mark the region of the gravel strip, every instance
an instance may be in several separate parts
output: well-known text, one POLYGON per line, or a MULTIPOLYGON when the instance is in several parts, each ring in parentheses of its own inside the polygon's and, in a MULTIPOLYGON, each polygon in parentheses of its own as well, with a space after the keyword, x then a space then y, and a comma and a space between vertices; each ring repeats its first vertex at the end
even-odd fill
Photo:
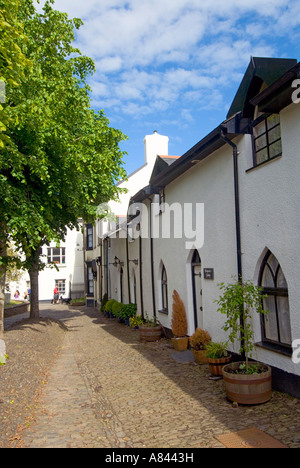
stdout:
POLYGON ((12 448, 18 439, 18 431, 22 426, 30 423, 30 419, 35 405, 35 401, 40 390, 47 378, 47 374, 53 363, 58 356, 64 339, 66 328, 56 320, 42 319, 39 323, 25 319, 19 322, 5 332, 4 338, 9 359, 5 366, 0 367, 0 448, 12 448))

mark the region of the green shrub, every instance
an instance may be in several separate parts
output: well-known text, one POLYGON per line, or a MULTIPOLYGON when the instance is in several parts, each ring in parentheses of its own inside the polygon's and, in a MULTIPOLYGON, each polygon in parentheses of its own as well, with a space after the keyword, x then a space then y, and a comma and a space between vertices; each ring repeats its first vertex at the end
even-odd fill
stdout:
POLYGON ((136 304, 130 303, 132 304, 123 304, 120 311, 120 318, 124 319, 125 320, 135 316, 136 314, 137 308, 136 304))
POLYGON ((117 302, 113 303, 111 310, 112 314, 119 318, 121 318, 121 314, 122 308, 124 305, 122 303, 115 301, 117 302))
POLYGON ((105 305, 105 311, 107 312, 112 313, 112 308, 114 304, 118 302, 114 299, 111 299, 107 301, 105 305))

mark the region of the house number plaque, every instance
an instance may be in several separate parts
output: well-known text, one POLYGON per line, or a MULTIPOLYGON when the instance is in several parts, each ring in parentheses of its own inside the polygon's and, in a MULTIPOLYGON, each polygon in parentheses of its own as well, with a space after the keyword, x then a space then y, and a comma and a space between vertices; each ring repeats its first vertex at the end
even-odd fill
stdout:
POLYGON ((214 278, 214 269, 212 268, 204 268, 204 279, 213 280, 214 278))

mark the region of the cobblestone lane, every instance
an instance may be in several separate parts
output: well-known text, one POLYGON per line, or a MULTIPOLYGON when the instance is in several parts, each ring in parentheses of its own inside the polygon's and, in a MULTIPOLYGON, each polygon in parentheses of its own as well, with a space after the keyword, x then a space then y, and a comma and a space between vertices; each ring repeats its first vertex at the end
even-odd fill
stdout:
MULTIPOLYGON (((287 395, 275 392, 270 402, 260 406, 234 408, 226 399, 222 381, 209 380, 208 366, 199 366, 192 362, 180 362, 180 355, 173 350, 170 341, 164 339, 156 343, 140 343, 137 331, 101 316, 95 310, 84 308, 71 311, 65 306, 53 314, 65 322, 70 331, 66 333, 62 351, 52 369, 38 401, 34 422, 22 433, 22 446, 33 448, 122 448, 224 448, 213 436, 253 427, 257 427, 290 447, 300 447, 300 401, 287 395)), ((43 311, 49 315, 51 311, 43 311)))

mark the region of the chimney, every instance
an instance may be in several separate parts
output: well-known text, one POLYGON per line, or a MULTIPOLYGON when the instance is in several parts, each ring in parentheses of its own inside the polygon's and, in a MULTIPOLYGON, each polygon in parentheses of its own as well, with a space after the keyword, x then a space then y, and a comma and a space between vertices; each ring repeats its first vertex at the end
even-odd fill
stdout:
POLYGON ((161 135, 155 130, 152 135, 146 135, 144 139, 145 153, 145 162, 148 164, 154 164, 158 155, 168 155, 168 147, 169 137, 161 135))

